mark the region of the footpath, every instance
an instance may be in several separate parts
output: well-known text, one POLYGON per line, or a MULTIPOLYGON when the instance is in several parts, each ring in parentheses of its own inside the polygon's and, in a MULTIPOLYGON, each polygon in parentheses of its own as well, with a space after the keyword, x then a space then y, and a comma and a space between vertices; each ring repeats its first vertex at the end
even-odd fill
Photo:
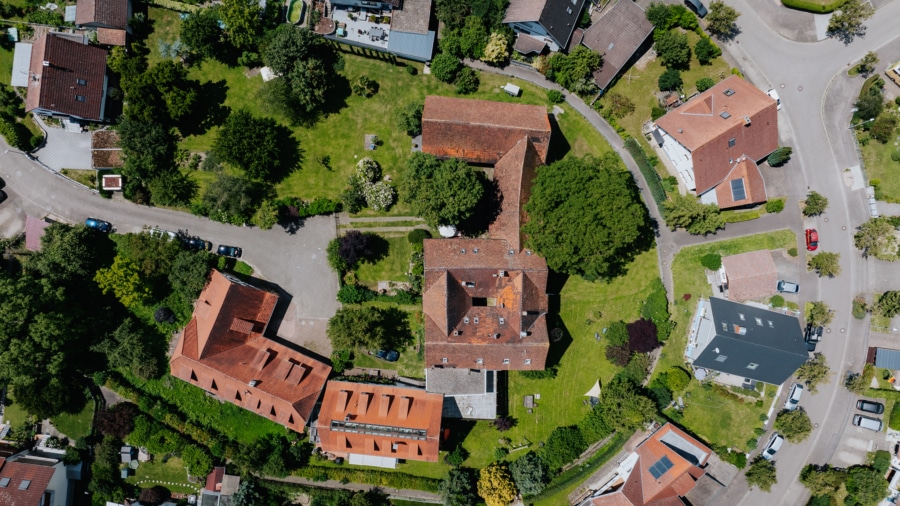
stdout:
POLYGON ((442 502, 439 494, 424 491, 408 489, 401 489, 386 487, 377 487, 376 485, 355 483, 344 483, 336 480, 316 481, 305 478, 292 476, 281 478, 267 477, 266 480, 297 484, 314 488, 339 489, 354 491, 367 491, 373 488, 378 488, 388 495, 390 499, 396 499, 407 500, 426 503, 441 504, 442 502))

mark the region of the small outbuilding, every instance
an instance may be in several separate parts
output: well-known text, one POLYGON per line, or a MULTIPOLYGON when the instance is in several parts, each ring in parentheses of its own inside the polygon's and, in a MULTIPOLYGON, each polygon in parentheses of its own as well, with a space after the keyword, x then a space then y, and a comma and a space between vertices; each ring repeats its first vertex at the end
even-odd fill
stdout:
POLYGON ((728 299, 736 301, 742 301, 766 298, 775 294, 777 281, 777 270, 770 251, 766 250, 761 250, 723 257, 720 273, 724 273, 724 277, 728 290, 728 299))

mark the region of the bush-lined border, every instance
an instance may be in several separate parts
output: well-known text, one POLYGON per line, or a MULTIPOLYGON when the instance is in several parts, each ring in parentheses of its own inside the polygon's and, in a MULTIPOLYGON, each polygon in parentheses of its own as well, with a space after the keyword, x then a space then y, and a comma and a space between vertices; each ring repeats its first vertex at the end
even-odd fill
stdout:
POLYGON ((660 177, 649 161, 644 151, 638 142, 634 138, 630 138, 625 141, 624 145, 626 149, 631 155, 643 175, 651 194, 657 205, 657 207, 661 207, 662 203, 666 201, 667 197, 661 183, 660 177))

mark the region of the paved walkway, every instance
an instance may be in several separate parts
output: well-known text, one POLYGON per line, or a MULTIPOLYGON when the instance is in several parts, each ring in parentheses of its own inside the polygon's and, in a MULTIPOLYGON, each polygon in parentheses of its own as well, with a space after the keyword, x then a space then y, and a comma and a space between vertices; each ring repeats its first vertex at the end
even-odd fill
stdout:
POLYGON ((305 478, 293 476, 282 478, 266 477, 271 481, 277 481, 302 485, 316 488, 337 489, 356 491, 366 491, 376 488, 380 489, 392 499, 397 499, 428 503, 441 504, 442 502, 439 494, 424 491, 408 489, 399 489, 387 487, 378 487, 374 485, 354 483, 344 483, 335 480, 315 481, 305 478))
POLYGON ((62 128, 48 127, 38 116, 34 116, 46 134, 45 144, 34 153, 35 158, 55 171, 59 171, 64 168, 77 169, 91 169, 91 132, 69 132, 62 128))

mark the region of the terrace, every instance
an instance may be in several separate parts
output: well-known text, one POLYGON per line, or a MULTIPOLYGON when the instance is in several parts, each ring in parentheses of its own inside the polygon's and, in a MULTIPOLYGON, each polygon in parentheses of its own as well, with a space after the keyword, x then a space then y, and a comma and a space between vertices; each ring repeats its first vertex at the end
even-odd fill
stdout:
POLYGON ((382 50, 387 50, 390 30, 391 17, 387 15, 382 15, 380 10, 350 8, 346 9, 335 7, 330 15, 336 26, 336 32, 328 37, 354 45, 367 46, 382 50))

